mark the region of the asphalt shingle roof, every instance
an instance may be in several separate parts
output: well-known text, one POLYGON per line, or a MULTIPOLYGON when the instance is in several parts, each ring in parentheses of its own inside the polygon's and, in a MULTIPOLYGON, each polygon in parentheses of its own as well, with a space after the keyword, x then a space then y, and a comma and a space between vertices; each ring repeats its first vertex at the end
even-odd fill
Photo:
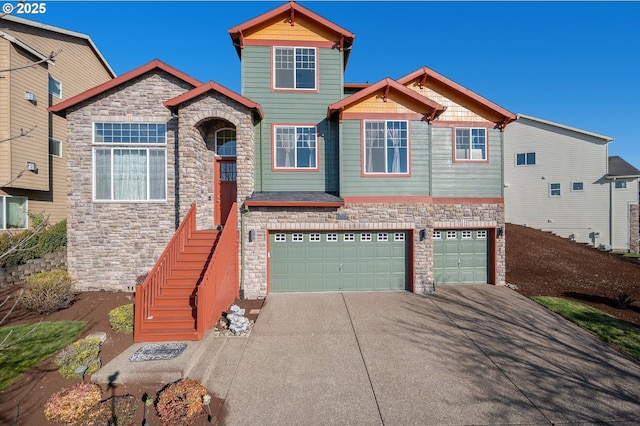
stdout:
POLYGON ((609 171, 608 175, 613 177, 618 176, 640 176, 640 170, 639 170, 627 162, 619 156, 610 156, 608 159, 608 163, 609 171))

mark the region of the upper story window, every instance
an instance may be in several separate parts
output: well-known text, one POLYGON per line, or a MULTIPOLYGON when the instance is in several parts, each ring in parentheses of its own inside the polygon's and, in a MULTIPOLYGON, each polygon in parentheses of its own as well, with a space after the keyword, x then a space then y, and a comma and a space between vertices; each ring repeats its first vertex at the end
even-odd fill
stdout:
POLYGON ((62 83, 58 81, 49 75, 48 84, 48 93, 58 98, 62 99, 62 83))
POLYGON ((316 48, 274 47, 274 89, 316 90, 316 48))
POLYGON ((622 180, 616 180, 615 182, 614 180, 614 185, 615 189, 626 189, 627 187, 627 182, 622 180))
POLYGON ((275 126, 274 133, 274 165, 276 169, 317 169, 317 129, 313 126, 275 126))
POLYGON ((94 199, 101 201, 164 201, 166 197, 166 123, 94 123, 94 130, 94 172, 94 199))
POLYGON ((408 121, 365 121, 364 126, 364 170, 365 174, 408 174, 409 155, 408 150, 408 121))
POLYGON ((236 130, 229 128, 224 128, 219 130, 215 132, 216 152, 217 155, 221 156, 236 157, 236 130))
POLYGON ((26 229, 28 225, 28 199, 24 197, 0 196, 0 230, 15 229, 26 229))
POLYGON ((516 156, 516 166, 533 165, 537 164, 536 163, 536 153, 534 152, 529 152, 525 153, 517 153, 516 156))
POLYGON ((550 183, 549 186, 549 196, 552 197, 560 197, 561 195, 561 184, 559 183, 550 183))
POLYGON ((487 141, 486 132, 488 131, 484 128, 455 128, 455 160, 463 160, 480 161, 487 160, 487 141))
POLYGON ((579 192, 584 191, 584 183, 582 182, 572 182, 571 186, 571 190, 574 192, 579 192))

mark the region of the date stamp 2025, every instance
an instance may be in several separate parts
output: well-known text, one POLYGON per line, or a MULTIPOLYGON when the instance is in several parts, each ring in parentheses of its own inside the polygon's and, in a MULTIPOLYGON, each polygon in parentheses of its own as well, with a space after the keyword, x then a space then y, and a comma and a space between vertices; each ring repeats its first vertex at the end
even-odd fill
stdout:
POLYGON ((14 13, 18 15, 27 15, 42 14, 46 13, 47 7, 46 2, 19 2, 15 4, 7 3, 3 4, 2 9, 2 14, 9 14, 14 13))

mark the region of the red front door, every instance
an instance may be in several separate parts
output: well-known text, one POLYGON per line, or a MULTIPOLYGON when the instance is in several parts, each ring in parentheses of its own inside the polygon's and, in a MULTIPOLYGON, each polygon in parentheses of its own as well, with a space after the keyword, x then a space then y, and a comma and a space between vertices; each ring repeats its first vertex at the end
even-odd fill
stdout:
POLYGON ((231 208, 236 199, 237 186, 236 181, 236 157, 222 157, 215 160, 215 195, 216 193, 214 210, 216 224, 224 225, 226 221, 231 208))

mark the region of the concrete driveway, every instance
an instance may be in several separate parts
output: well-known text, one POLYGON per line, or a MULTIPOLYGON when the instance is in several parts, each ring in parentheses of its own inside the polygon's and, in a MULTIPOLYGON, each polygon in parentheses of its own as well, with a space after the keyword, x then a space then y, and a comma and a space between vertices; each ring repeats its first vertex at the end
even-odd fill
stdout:
POLYGON ((210 391, 226 399, 224 424, 300 425, 323 424, 359 425, 528 424, 596 423, 637 424, 640 414, 640 365, 595 337, 507 288, 482 285, 440 287, 435 294, 424 297, 404 292, 303 294, 276 294, 268 296, 250 338, 226 338, 209 360, 214 364, 206 383, 210 391))

